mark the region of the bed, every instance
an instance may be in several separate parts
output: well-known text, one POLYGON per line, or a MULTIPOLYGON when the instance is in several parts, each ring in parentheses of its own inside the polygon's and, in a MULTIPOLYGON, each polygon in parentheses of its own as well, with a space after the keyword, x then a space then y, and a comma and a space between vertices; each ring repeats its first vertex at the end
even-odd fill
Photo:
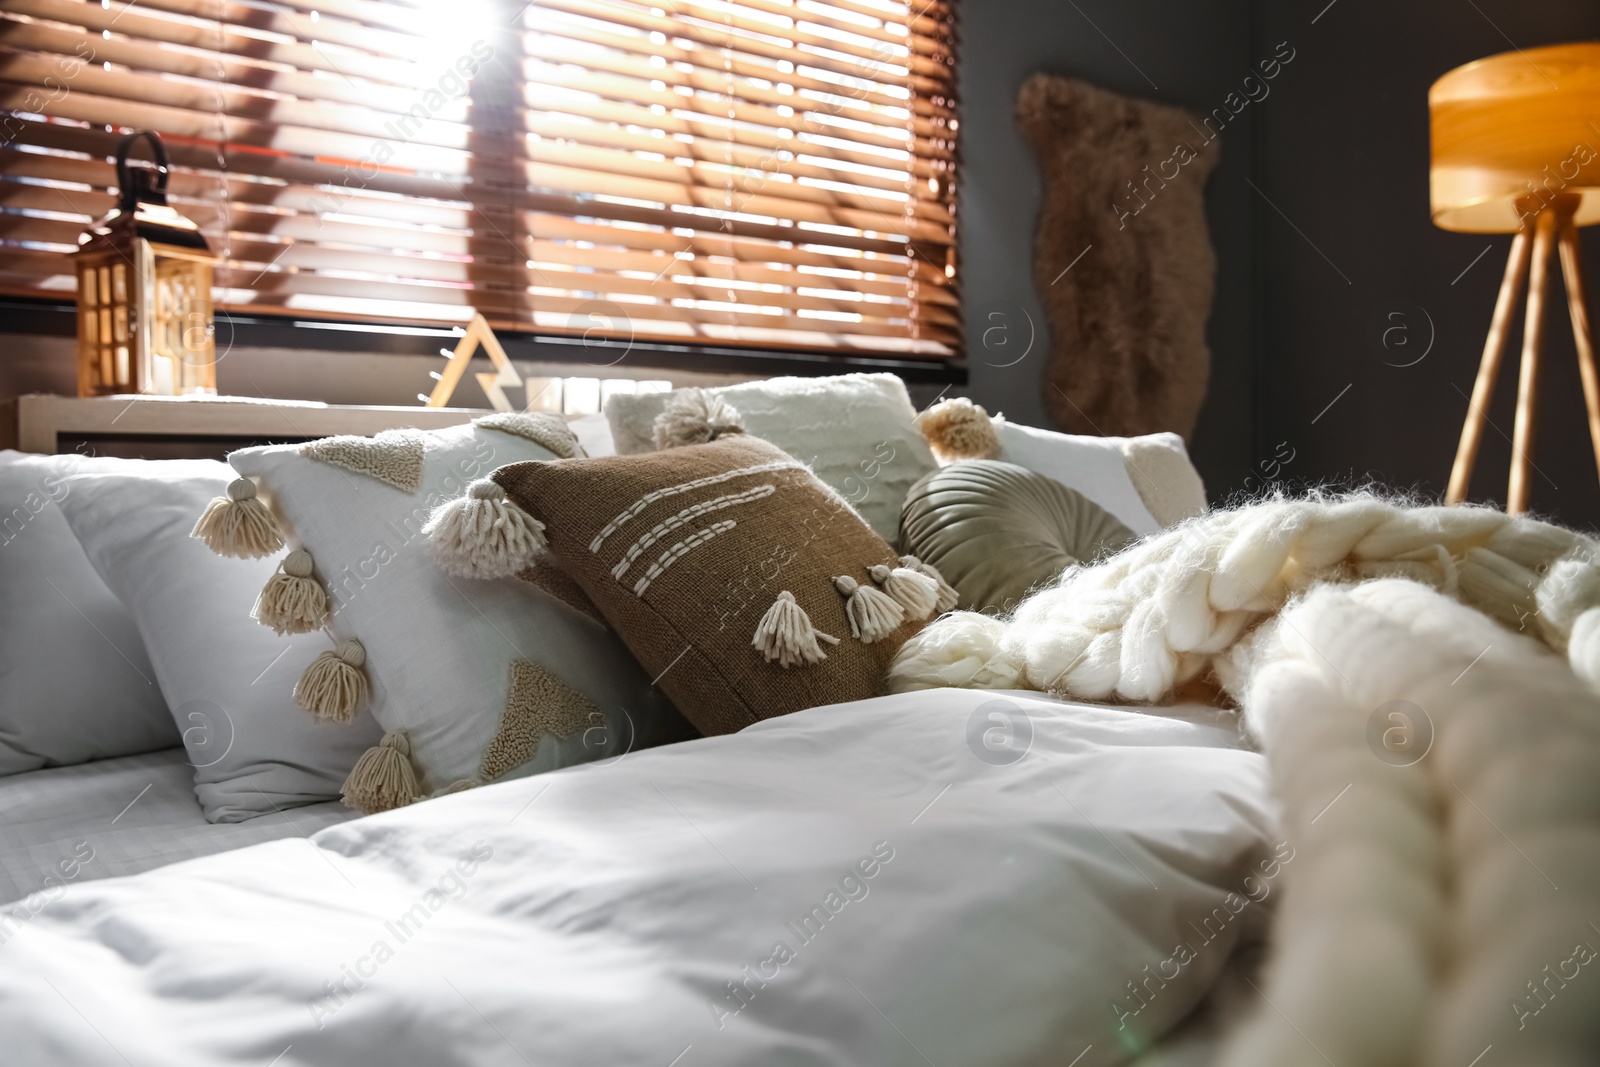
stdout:
POLYGON ((1286 1064, 1591 1064, 1600 1045, 1600 995, 1588 980, 1600 887, 1600 551, 1587 535, 1479 508, 1425 508, 1367 493, 1209 510, 1177 439, 1088 440, 1008 427, 968 401, 946 401, 937 468, 899 382, 871 375, 848 383, 755 383, 636 404, 636 457, 583 457, 614 442, 542 416, 502 412, 453 429, 250 449, 222 465, 41 469, 7 453, 14 497, 0 569, 25 595, 0 600, 1 674, 0 801, 0 1017, 8 1064, 294 1065, 761 1064, 1275 1067, 1286 1064), (1032 546, 1042 499, 1060 514, 1046 564, 994 612, 959 588, 1032 546), (937 528, 976 552, 931 564, 906 549, 937 528), (733 543, 736 526, 761 543, 725 570, 700 545, 733 543), (547 497, 564 477, 584 506, 556 515, 547 497), (652 450, 644 425, 686 438, 652 450))
POLYGON ((55 896, 57 885, 136 874, 167 864, 286 837, 305 837, 356 815, 337 801, 303 806, 236 823, 207 823, 194 795, 194 767, 180 748, 0 777, 0 899, 10 903, 40 892, 55 896))
MULTIPOLYGON (((1145 1053, 1211 995, 1235 950, 1260 941, 1265 908, 1253 903, 1207 943, 1182 927, 1210 916, 1277 843, 1262 761, 1213 708, 1174 708, 1164 717, 1006 693, 1004 710, 1026 734, 1026 748, 972 746, 970 723, 987 724, 997 695, 945 690, 808 710, 726 736, 683 743, 329 826, 330 815, 303 809, 256 833, 288 837, 110 880, 79 879, 9 933, 0 970, 0 1017, 14 1062, 449 1064, 520 1063, 1039 1063, 1075 1040, 1079 1065, 1122 1062, 1145 1053), (1183 936, 1201 953, 1125 1027, 1108 1008, 1183 936)), ((172 759, 160 754, 89 772, 110 814, 172 759)), ((1178 1041, 1166 1062, 1203 1062, 1215 1037, 1201 1016, 1178 1041)), ((241 845, 172 829, 161 836, 176 853, 241 845)), ((93 828, 61 821, 62 840, 93 828)))

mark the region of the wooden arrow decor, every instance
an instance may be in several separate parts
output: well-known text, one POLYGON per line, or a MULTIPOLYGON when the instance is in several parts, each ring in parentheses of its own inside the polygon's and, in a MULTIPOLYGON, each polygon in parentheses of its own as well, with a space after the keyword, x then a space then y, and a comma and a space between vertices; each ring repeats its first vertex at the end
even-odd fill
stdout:
POLYGON ((481 345, 497 370, 495 374, 479 373, 475 376, 495 410, 507 412, 517 410, 503 393, 506 387, 520 387, 524 385, 490 326, 481 314, 475 314, 466 328, 440 378, 424 404, 428 407, 446 407, 474 355, 481 345))

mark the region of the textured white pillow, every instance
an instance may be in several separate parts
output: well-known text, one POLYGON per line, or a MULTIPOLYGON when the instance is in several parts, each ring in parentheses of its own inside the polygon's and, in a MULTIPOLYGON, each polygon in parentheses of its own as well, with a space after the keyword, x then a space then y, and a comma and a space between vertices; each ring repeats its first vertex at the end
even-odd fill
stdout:
POLYGON ((1206 492, 1201 476, 1190 460, 1182 437, 1172 431, 1122 439, 1121 445, 1126 463, 1136 489, 1155 519, 1165 527, 1205 513, 1209 510, 1206 492))
MULTIPOLYGON (((35 455, 0 450, 0 776, 177 746, 179 739, 131 614, 99 577, 70 530, 58 506, 71 493, 66 479, 79 472, 135 469, 147 465, 143 461, 35 455)), ((192 466, 224 473, 227 468, 214 462, 192 466)))
POLYGON ((191 464, 146 463, 137 474, 85 474, 69 478, 61 509, 101 578, 131 609, 196 773, 196 794, 209 822, 237 822, 282 809, 337 798, 344 776, 380 734, 370 717, 360 716, 349 727, 321 724, 298 712, 288 692, 294 678, 327 646, 326 638, 312 634, 284 642, 248 617, 255 596, 274 569, 271 561, 222 559, 188 536, 197 515, 231 480, 226 465, 208 462, 198 475, 191 464))
MULTIPOLYGON (((891 374, 854 374, 819 378, 783 377, 704 390, 737 408, 747 432, 771 442, 811 466, 816 475, 850 502, 872 529, 891 544, 898 541, 900 509, 912 484, 938 466, 914 419, 916 414, 901 378, 891 374)), ((615 395, 605 405, 617 452, 624 455, 654 450, 653 423, 674 393, 615 395)))
POLYGON ((1206 510, 1204 488, 1177 434, 1163 433, 1130 438, 1071 435, 1015 424, 998 417, 992 421, 1002 450, 997 458, 1045 475, 1077 491, 1109 511, 1137 535, 1142 537, 1206 510))
MULTIPOLYGON (((612 632, 594 617, 527 581, 454 578, 440 569, 421 531, 435 506, 462 495, 468 484, 507 462, 563 458, 534 440, 493 424, 517 426, 517 418, 493 417, 435 432, 399 431, 379 436, 247 449, 229 456, 235 470, 260 484, 291 543, 307 549, 329 597, 329 632, 340 642, 355 638, 364 648, 368 706, 387 733, 406 736, 419 796, 466 782, 529 775, 694 735, 612 632), (484 761, 493 741, 504 754, 494 766, 484 761)), ((347 802, 362 803, 347 789, 347 802)))
POLYGON ((612 456, 617 454, 609 421, 603 414, 592 413, 569 419, 569 427, 579 442, 587 456, 592 457, 612 456))

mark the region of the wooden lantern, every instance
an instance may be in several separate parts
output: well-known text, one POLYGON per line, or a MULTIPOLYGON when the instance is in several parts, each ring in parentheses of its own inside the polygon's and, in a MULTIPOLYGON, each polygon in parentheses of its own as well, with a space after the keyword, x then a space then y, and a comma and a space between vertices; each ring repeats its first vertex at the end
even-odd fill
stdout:
POLYGON ((118 206, 79 237, 79 248, 73 255, 77 276, 79 394, 85 396, 120 394, 214 394, 216 390, 213 311, 211 289, 213 256, 196 224, 167 205, 168 162, 164 146, 153 131, 137 131, 121 141, 116 154, 116 173, 120 194, 118 206), (156 167, 129 167, 128 154, 136 141, 148 142, 156 167))

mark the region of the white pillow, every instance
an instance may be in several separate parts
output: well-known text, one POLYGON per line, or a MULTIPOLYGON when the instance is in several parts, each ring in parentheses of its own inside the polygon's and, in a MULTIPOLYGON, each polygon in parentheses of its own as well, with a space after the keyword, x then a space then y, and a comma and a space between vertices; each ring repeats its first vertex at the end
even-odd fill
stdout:
MULTIPOLYGON (((559 416, 504 415, 434 432, 391 431, 375 439, 354 437, 242 450, 229 456, 235 470, 261 485, 290 543, 307 549, 329 598, 329 630, 339 642, 360 641, 370 711, 390 736, 384 744, 409 757, 417 796, 501 777, 519 777, 605 757, 630 749, 695 735, 615 636, 599 619, 563 601, 571 584, 541 587, 527 581, 490 581, 453 577, 441 570, 421 532, 432 511, 502 464, 577 455, 576 444, 559 416), (499 756, 486 761, 492 742, 499 756)), ((382 803, 358 786, 345 792, 348 804, 378 811, 413 799, 392 794, 382 803)))
POLYGON ((592 413, 573 418, 568 421, 569 427, 580 444, 585 454, 590 457, 603 457, 617 454, 610 424, 604 414, 592 413))
MULTIPOLYGON (((0 776, 177 746, 180 741, 131 614, 97 575, 57 507, 71 492, 66 480, 72 473, 138 468, 143 461, 36 455, 0 450, 0 776)), ((223 465, 208 463, 207 468, 225 472, 223 465)))
POLYGON ((349 727, 321 724, 300 713, 288 693, 293 679, 328 646, 325 636, 308 635, 284 642, 248 618, 256 594, 275 568, 267 560, 222 560, 189 536, 197 514, 229 484, 227 466, 208 462, 198 474, 192 464, 145 463, 136 473, 84 474, 68 479, 62 510, 95 569, 132 611, 196 773, 196 794, 209 822, 236 822, 290 807, 336 799, 346 773, 380 734, 370 717, 360 716, 349 727))
POLYGON ((997 458, 1045 475, 1081 493, 1110 512, 1140 538, 1206 510, 1204 488, 1185 451, 1181 437, 1170 432, 1130 438, 1071 435, 1020 425, 996 416, 993 425, 1002 450, 997 458))
MULTIPOLYGON (((916 413, 901 379, 891 374, 852 374, 817 378, 783 377, 704 390, 737 408, 749 433, 767 440, 811 466, 816 475, 850 502, 873 530, 890 543, 898 542, 900 509, 912 484, 938 466, 915 420, 916 413)), ((676 392, 615 395, 605 404, 618 454, 654 451, 654 420, 676 392)))

